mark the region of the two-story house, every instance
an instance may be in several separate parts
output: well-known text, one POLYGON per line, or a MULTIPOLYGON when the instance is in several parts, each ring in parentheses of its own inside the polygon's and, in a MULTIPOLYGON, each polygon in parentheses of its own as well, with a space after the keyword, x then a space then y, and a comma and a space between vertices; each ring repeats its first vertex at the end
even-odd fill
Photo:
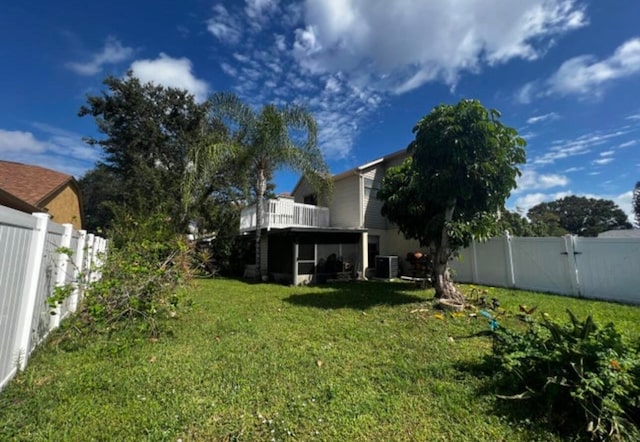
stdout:
MULTIPOLYGON (((262 219, 263 223, 260 264, 263 275, 267 275, 276 280, 296 284, 319 282, 331 278, 366 277, 375 275, 376 257, 398 256, 400 260, 409 253, 420 249, 418 241, 408 240, 381 213, 382 202, 376 199, 376 194, 387 168, 401 164, 407 156, 406 150, 402 150, 334 176, 333 196, 327 208, 316 205, 317 198, 309 184, 303 176, 295 186, 291 196, 283 196, 267 201, 262 219)), ((250 235, 255 232, 255 205, 241 211, 240 234, 250 235)), ((395 277, 397 272, 395 269, 386 273, 385 277, 395 277)))

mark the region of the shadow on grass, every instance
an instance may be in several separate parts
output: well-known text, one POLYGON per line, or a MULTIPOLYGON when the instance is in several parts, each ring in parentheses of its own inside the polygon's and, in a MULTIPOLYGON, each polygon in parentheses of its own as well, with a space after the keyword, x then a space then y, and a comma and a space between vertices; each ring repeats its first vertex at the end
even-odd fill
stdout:
POLYGON ((459 363, 455 367, 456 371, 476 377, 480 382, 476 390, 477 395, 489 398, 491 405, 486 411, 506 421, 511 425, 523 428, 538 436, 531 440, 544 440, 544 434, 570 439, 579 433, 580 428, 570 421, 560 420, 545 412, 544 404, 524 398, 517 399, 516 397, 524 393, 523 389, 519 389, 509 377, 501 375, 499 362, 489 354, 480 361, 459 363), (510 399, 504 397, 514 397, 510 399))
POLYGON ((359 310, 363 310, 382 305, 390 306, 424 302, 432 298, 432 291, 416 289, 414 285, 401 283, 375 282, 349 282, 345 283, 334 283, 321 286, 328 289, 322 292, 294 294, 284 299, 284 301, 294 305, 312 307, 323 309, 338 309, 345 308, 359 310), (411 294, 405 292, 413 292, 411 294))

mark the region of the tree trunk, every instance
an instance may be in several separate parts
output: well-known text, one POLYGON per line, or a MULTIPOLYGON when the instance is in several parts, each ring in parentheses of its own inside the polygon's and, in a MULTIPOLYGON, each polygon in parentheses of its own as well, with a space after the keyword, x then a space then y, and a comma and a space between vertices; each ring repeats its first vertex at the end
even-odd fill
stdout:
POLYGON ((256 185, 256 193, 257 197, 256 206, 256 236, 255 253, 256 275, 259 282, 262 278, 261 259, 261 240, 262 218, 264 207, 264 195, 266 188, 266 182, 263 169, 259 169, 256 185))
POLYGON ((440 243, 435 246, 435 255, 433 261, 433 282, 435 290, 435 297, 440 300, 441 304, 460 309, 464 308, 465 300, 464 295, 458 290, 451 279, 449 269, 449 261, 451 254, 451 248, 447 231, 446 224, 452 220, 455 204, 451 204, 447 209, 445 213, 445 225, 443 228, 440 243))

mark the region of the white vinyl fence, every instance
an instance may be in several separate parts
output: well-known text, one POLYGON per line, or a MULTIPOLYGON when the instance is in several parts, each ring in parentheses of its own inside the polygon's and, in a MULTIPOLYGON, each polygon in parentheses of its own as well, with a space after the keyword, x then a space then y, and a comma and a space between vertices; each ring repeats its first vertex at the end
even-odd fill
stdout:
POLYGON ((495 238, 483 243, 473 242, 471 246, 461 251, 459 257, 452 262, 454 281, 553 293, 575 296, 640 304, 640 238, 590 238, 567 235, 563 237, 513 237, 507 236, 495 238))
POLYGON ((49 221, 49 215, 44 213, 26 214, 0 205, 0 390, 20 370, 25 368, 29 357, 37 345, 45 339, 49 332, 59 326, 61 320, 76 310, 85 282, 95 281, 101 276, 98 269, 101 255, 106 249, 106 241, 83 230, 77 231, 69 224, 60 225, 49 221), (71 294, 58 307, 51 309, 46 299, 53 295, 56 286, 72 288, 71 294))

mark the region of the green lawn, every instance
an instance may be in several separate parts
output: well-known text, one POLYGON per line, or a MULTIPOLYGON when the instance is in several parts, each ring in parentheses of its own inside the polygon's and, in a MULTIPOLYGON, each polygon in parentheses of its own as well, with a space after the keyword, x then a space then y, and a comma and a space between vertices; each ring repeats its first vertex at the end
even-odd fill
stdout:
MULTIPOLYGON (((433 293, 402 283, 348 283, 319 287, 287 287, 275 285, 254 285, 232 280, 198 280, 191 292, 193 307, 165 325, 166 331, 159 340, 133 339, 124 335, 60 339, 63 334, 74 336, 70 330, 60 330, 32 357, 28 369, 0 393, 0 440, 56 441, 69 440, 148 440, 159 441, 222 440, 226 441, 283 440, 367 441, 376 440, 487 440, 557 440, 557 436, 513 416, 505 416, 498 410, 504 410, 487 389, 489 378, 476 368, 491 348, 487 320, 447 315, 442 319, 424 303, 433 293)), ((567 306, 581 317, 591 312, 599 323, 613 321, 628 337, 640 336, 640 308, 499 289, 488 289, 488 297, 496 296, 509 313, 500 319, 501 327, 522 326, 515 314, 520 304, 537 305, 539 310, 561 318, 567 306)))

